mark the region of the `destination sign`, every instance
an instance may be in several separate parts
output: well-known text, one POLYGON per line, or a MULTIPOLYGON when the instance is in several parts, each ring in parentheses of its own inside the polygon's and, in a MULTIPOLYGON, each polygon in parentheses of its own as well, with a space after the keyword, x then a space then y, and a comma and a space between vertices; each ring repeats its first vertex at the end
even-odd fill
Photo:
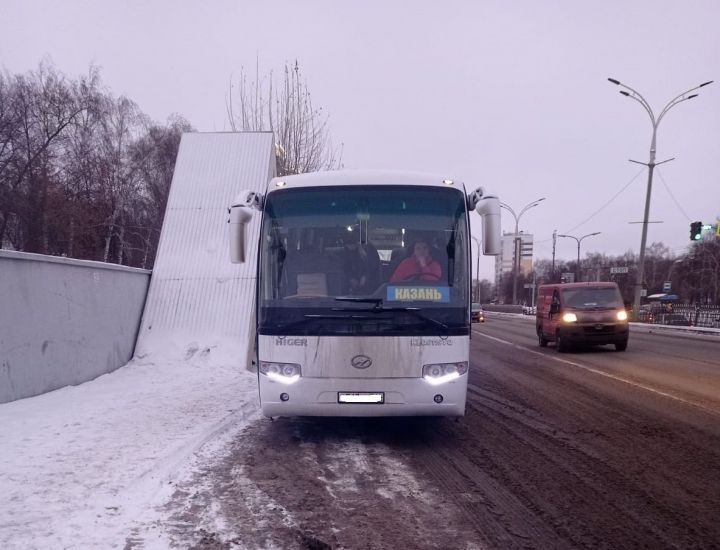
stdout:
POLYGON ((427 286, 396 286, 392 285, 387 287, 386 300, 391 301, 425 301, 443 303, 449 302, 450 293, 449 287, 427 286))

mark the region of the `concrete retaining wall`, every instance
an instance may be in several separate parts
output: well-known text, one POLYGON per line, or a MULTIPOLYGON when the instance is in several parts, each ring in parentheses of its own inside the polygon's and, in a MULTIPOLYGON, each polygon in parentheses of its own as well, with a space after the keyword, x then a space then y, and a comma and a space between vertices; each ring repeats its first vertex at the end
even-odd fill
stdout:
POLYGON ((36 395, 68 385, 79 384, 114 370, 129 361, 132 356, 150 279, 150 271, 103 263, 0 250, 0 403, 36 395))

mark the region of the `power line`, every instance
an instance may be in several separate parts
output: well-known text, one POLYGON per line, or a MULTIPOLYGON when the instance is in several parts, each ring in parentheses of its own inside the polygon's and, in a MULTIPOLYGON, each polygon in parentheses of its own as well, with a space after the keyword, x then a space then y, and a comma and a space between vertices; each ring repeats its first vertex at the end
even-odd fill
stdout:
POLYGON ((680 212, 686 217, 689 222, 692 221, 680 205, 670 190, 670 189, 665 181, 663 176, 658 167, 657 169, 657 173, 661 180, 666 190, 677 207, 680 212))
POLYGON ((617 198, 628 187, 635 181, 640 174, 644 172, 645 168, 642 168, 635 176, 608 201, 586 219, 575 226, 565 231, 566 234, 570 233, 576 229, 580 227, 592 219, 603 210, 617 198))

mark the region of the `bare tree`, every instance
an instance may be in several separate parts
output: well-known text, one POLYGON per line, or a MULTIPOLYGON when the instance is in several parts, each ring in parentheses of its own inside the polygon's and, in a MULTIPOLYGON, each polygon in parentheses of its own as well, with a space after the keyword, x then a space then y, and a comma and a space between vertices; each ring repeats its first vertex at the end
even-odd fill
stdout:
POLYGON ((125 224, 130 214, 130 207, 133 199, 140 191, 139 173, 135 164, 130 161, 130 151, 135 140, 139 138, 145 118, 139 110, 136 104, 126 97, 120 97, 116 102, 107 97, 103 111, 101 148, 104 161, 101 175, 102 191, 107 212, 105 222, 105 243, 102 261, 110 261, 111 243, 114 237, 118 240, 116 262, 122 264, 125 248, 125 224))
POLYGON ((2 217, 0 228, 0 241, 8 235, 9 224, 13 225, 9 236, 15 248, 36 252, 49 252, 49 223, 47 203, 51 193, 51 180, 57 168, 57 159, 61 153, 66 130, 80 114, 90 108, 85 92, 92 83, 82 78, 78 83, 68 82, 63 75, 57 72, 49 61, 43 61, 37 70, 24 75, 3 78, 0 114, 1 141, 0 148, 3 152, 0 158, 0 186, 3 200, 0 210, 2 217))
POLYGON ((233 131, 273 131, 278 175, 296 174, 320 170, 330 170, 341 168, 342 147, 336 150, 331 142, 327 115, 321 109, 313 106, 311 95, 301 75, 299 65, 296 60, 293 66, 284 66, 281 87, 275 88, 273 72, 260 79, 258 67, 254 81, 248 81, 243 69, 238 84, 238 90, 234 95, 232 82, 227 103, 228 120, 233 131))
POLYGON ((182 117, 176 115, 170 118, 166 126, 153 124, 148 127, 142 137, 134 143, 131 152, 131 158, 142 183, 142 192, 138 195, 136 204, 133 208, 136 223, 130 229, 135 242, 135 249, 143 254, 140 267, 148 267, 154 259, 173 175, 176 158, 182 133, 192 131, 192 126, 182 117))
POLYGON ((101 87, 98 70, 92 66, 85 77, 70 80, 55 70, 49 61, 43 61, 37 70, 21 75, 0 74, 0 245, 8 245, 18 250, 118 262, 147 267, 153 262, 181 133, 193 130, 183 118, 175 116, 166 126, 150 122, 130 99, 113 95, 101 87))
POLYGON ((18 146, 20 125, 14 103, 14 97, 13 78, 6 72, 0 72, 0 79, 0 246, 5 241, 7 227, 13 214, 14 188, 9 177, 10 167, 16 163, 19 152, 18 146))

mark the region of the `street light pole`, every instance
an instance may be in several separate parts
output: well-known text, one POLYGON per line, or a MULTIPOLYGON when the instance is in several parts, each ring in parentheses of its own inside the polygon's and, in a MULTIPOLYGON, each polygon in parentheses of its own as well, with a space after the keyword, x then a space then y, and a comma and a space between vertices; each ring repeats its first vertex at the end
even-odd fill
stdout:
POLYGON ((598 235, 602 232, 593 232, 595 233, 586 234, 579 238, 575 236, 571 235, 562 234, 558 234, 557 237, 571 238, 577 241, 577 262, 578 276, 577 278, 579 283, 581 273, 580 264, 580 255, 581 241, 587 237, 598 235))
POLYGON ((479 276, 479 267, 480 251, 481 241, 475 237, 471 236, 471 237, 475 242, 477 246, 476 263, 476 277, 477 291, 475 297, 478 303, 481 303, 481 295, 480 297, 481 288, 479 276))
POLYGON ((639 258, 634 291, 633 310, 633 318, 636 319, 639 311, 644 275, 644 264, 651 193, 654 168, 659 163, 655 163, 656 155, 656 141, 657 129, 662 119, 671 108, 680 103, 698 96, 690 93, 712 83, 714 81, 707 81, 678 95, 668 102, 656 118, 652 109, 646 99, 638 92, 627 85, 613 78, 607 78, 610 82, 623 88, 619 93, 640 103, 649 115, 652 125, 652 136, 650 148, 648 167, 648 178, 642 230, 639 258))
POLYGON ((513 288, 512 303, 516 305, 517 299, 517 274, 519 266, 520 247, 519 240, 519 221, 522 215, 528 210, 538 205, 541 201, 546 200, 544 196, 524 206, 518 214, 508 205, 504 203, 500 203, 501 207, 509 211, 513 216, 515 220, 515 225, 513 255, 513 288))

